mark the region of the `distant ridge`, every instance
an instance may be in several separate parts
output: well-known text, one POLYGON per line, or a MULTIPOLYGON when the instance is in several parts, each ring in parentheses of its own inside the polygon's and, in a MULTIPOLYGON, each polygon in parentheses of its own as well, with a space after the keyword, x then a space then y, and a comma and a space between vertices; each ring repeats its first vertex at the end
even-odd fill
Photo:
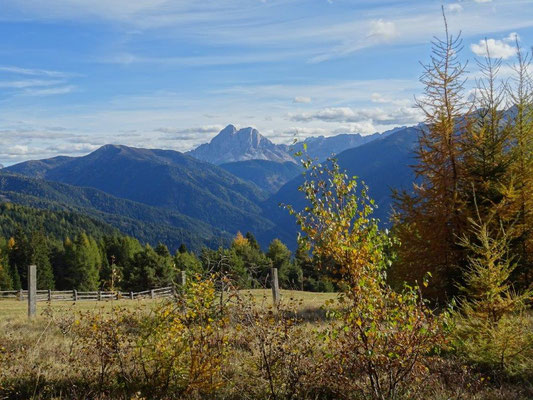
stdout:
POLYGON ((382 134, 377 133, 369 135, 354 134, 348 133, 331 136, 308 137, 304 141, 293 145, 275 144, 259 133, 256 129, 249 127, 238 130, 235 126, 230 124, 221 131, 208 143, 203 144, 193 150, 186 153, 197 159, 217 165, 243 161, 258 160, 272 161, 277 163, 296 162, 294 154, 302 149, 305 143, 307 154, 313 158, 317 158, 321 161, 325 159, 348 149, 357 147, 387 135, 393 131, 382 134))
POLYGON ((67 157, 21 163, 7 168, 2 171, 34 177, 80 187, 94 188, 116 197, 175 212, 203 222, 214 228, 234 234, 238 231, 252 230, 256 232, 273 228, 273 224, 267 219, 261 216, 261 208, 257 205, 269 195, 256 186, 242 180, 223 169, 175 151, 167 150, 134 148, 120 145, 106 145, 83 157, 67 157))

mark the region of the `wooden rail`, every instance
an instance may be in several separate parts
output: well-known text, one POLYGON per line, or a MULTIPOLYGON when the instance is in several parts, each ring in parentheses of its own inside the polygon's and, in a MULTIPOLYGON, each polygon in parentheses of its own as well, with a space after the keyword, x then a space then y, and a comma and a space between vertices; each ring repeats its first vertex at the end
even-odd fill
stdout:
MULTIPOLYGON (((39 290, 36 291, 36 302, 51 301, 101 301, 125 299, 131 300, 138 299, 155 299, 160 298, 173 297, 175 292, 173 287, 163 287, 137 292, 105 291, 85 291, 69 290, 65 291, 39 290)), ((0 300, 10 299, 14 299, 22 301, 28 299, 28 291, 24 290, 12 291, 0 291, 0 300)))

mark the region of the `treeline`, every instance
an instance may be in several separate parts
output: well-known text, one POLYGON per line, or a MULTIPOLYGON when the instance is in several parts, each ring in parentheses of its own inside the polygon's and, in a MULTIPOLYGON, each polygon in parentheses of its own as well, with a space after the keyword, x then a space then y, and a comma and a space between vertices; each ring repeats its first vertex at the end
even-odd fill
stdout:
MULTIPOLYGON (((37 210, 5 203, 0 205, 0 216, 4 227, 13 226, 15 217, 17 225, 12 229, 13 233, 0 238, 0 290, 10 290, 27 289, 27 265, 37 264, 37 289, 78 290, 118 289, 135 291, 170 285, 177 281, 181 271, 202 275, 221 272, 230 277, 243 289, 267 286, 271 267, 278 268, 281 287, 318 291, 331 291, 335 288, 328 277, 317 272, 313 261, 303 249, 299 248, 294 255, 278 238, 272 241, 266 253, 262 251, 255 237, 250 232, 244 236, 238 233, 229 247, 221 247, 216 250, 205 247, 198 254, 188 250, 184 243, 173 255, 165 244, 160 244, 155 247, 144 245, 136 239, 92 224, 90 219, 59 212, 37 210), (66 236, 59 240, 61 230, 66 236)), ((7 228, 3 233, 11 231, 7 228)))
POLYGON ((533 281, 533 80, 531 74, 531 56, 522 52, 517 42, 515 63, 502 66, 502 60, 491 57, 487 44, 487 57, 477 61, 480 75, 473 90, 465 89, 465 65, 460 62, 461 40, 447 34, 446 40, 434 42, 432 60, 426 67, 421 80, 426 90, 418 100, 418 105, 427 119, 420 133, 415 168, 417 182, 411 191, 396 194, 396 211, 393 231, 401 244, 397 249, 398 258, 390 272, 391 278, 398 287, 405 282, 421 282, 428 271, 432 274, 431 284, 425 291, 427 296, 443 302, 463 293, 476 260, 480 260, 495 271, 507 262, 509 271, 493 279, 492 285, 502 284, 501 276, 510 276, 506 283, 518 289, 526 289, 533 281), (503 253, 497 255, 497 248, 506 248, 503 253))

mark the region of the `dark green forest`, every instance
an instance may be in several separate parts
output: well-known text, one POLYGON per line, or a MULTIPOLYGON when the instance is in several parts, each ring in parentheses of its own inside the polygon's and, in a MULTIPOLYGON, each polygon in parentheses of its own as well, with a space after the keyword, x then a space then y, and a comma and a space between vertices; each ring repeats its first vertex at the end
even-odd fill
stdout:
POLYGON ((173 255, 164 243, 154 247, 122 234, 116 229, 95 219, 72 212, 43 210, 2 202, 0 209, 0 290, 11 290, 26 289, 26 271, 28 264, 38 265, 38 289, 79 290, 118 289, 135 291, 174 284, 183 270, 196 274, 204 274, 222 272, 230 276, 243 288, 263 287, 268 282, 268 275, 271 267, 278 267, 282 287, 318 291, 332 291, 334 287, 327 277, 318 273, 311 259, 301 247, 293 254, 278 238, 272 241, 266 253, 262 251, 253 234, 248 233, 243 237, 239 232, 229 246, 213 249, 206 247, 197 252, 189 251, 186 244, 182 243, 173 255))

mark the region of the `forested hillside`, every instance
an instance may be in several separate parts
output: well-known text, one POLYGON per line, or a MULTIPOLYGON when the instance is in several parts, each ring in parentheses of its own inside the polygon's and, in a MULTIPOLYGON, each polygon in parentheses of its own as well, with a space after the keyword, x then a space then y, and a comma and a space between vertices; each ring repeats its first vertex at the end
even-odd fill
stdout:
POLYGON ((165 243, 172 249, 177 249, 181 243, 185 243, 192 249, 199 250, 203 245, 216 246, 222 243, 228 243, 232 235, 216 229, 203 222, 183 215, 175 211, 154 207, 124 199, 118 198, 96 189, 79 187, 17 175, 3 170, 0 174, 0 195, 2 200, 42 209, 71 211, 88 216, 111 225, 123 233, 136 237, 142 242, 156 244, 160 242, 165 243))

